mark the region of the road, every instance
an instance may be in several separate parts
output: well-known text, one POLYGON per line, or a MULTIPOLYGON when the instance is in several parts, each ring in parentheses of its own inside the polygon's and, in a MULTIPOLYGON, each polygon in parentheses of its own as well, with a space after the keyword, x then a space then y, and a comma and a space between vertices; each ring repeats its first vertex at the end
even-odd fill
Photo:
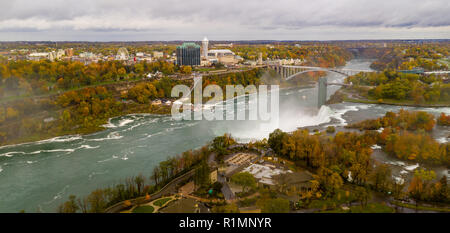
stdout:
MULTIPOLYGON (((231 190, 228 184, 225 179, 225 177, 221 174, 219 172, 217 178, 218 182, 222 184, 222 186, 221 190, 223 194, 226 201, 232 201, 235 199, 235 195, 234 194, 231 190)), ((208 163, 210 167, 217 167, 217 164, 215 160, 216 155, 217 154, 213 152, 208 158, 208 163)))
POLYGON ((225 179, 225 178, 222 174, 218 174, 218 183, 219 181, 222 185, 222 186, 221 190, 223 194, 225 199, 227 202, 232 201, 236 198, 235 197, 234 193, 233 193, 225 179))

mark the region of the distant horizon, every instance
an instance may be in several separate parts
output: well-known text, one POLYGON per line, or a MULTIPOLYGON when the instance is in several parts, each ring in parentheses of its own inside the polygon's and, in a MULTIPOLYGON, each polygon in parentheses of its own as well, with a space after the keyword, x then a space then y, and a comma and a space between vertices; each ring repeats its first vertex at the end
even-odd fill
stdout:
MULTIPOLYGON (((341 39, 319 40, 262 40, 264 39, 256 40, 209 40, 209 42, 372 42, 370 41, 379 42, 384 42, 397 41, 401 42, 412 41, 450 41, 450 38, 440 38, 414 39, 406 38, 404 39, 345 39, 339 40, 341 39)), ((3 40, 5 41, 0 40, 0 43, 20 42, 29 43, 55 43, 53 42, 62 43, 71 43, 76 42, 85 43, 83 42, 90 43, 130 43, 137 42, 135 43, 154 42, 201 42, 201 40, 183 40, 179 39, 177 40, 111 40, 113 41, 89 40, 3 40)))

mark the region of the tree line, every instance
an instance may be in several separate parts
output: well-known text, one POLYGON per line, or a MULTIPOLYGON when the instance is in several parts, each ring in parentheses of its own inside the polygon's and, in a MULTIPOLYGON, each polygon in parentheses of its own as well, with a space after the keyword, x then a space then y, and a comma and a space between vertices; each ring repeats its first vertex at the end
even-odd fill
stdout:
POLYGON ((36 61, 21 60, 17 61, 6 61, 0 62, 0 97, 23 95, 41 95, 60 90, 62 91, 92 85, 108 82, 113 82, 125 79, 141 78, 147 74, 159 71, 166 75, 173 74, 181 70, 179 66, 161 60, 149 63, 144 62, 136 63, 129 65, 119 61, 101 61, 97 63, 91 63, 87 65, 81 62, 75 61, 58 61, 52 62, 48 60, 36 61))
POLYGON ((393 70, 401 69, 406 70, 410 70, 417 67, 423 68, 428 71, 439 70, 447 70, 449 67, 442 60, 447 58, 450 54, 450 46, 446 43, 432 43, 434 44, 418 45, 398 45, 393 47, 392 49, 384 50, 385 52, 379 56, 376 61, 371 64, 371 68, 381 71, 386 69, 393 70))
POLYGON ((345 83, 351 83, 355 85, 354 89, 358 90, 361 95, 377 100, 390 99, 403 101, 404 100, 410 101, 417 104, 426 103, 444 102, 446 103, 450 101, 450 84, 443 83, 441 79, 433 75, 427 75, 407 74, 391 71, 386 71, 379 73, 361 73, 347 78, 345 83), (373 88, 359 88, 359 86, 373 86, 373 88))
MULTIPOLYGON (((190 150, 174 157, 171 157, 159 163, 159 165, 154 168, 148 177, 141 175, 133 177, 127 178, 122 182, 116 185, 105 188, 96 189, 87 196, 82 198, 78 198, 73 195, 69 196, 69 200, 61 204, 57 210, 60 213, 102 213, 110 206, 123 201, 131 206, 131 204, 128 200, 140 197, 144 197, 147 200, 151 198, 151 194, 159 190, 173 179, 183 174, 192 169, 197 169, 198 165, 207 160, 207 159, 211 152, 209 146, 205 146, 195 151, 190 150)), ((209 169, 208 171, 208 178, 209 176, 209 169)))

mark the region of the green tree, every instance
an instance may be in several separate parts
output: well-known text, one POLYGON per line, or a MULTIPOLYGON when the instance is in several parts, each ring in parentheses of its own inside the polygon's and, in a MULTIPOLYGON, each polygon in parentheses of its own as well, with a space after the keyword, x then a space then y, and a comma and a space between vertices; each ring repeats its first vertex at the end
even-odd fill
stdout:
POLYGON ((263 213, 288 213, 290 209, 290 204, 288 200, 280 198, 275 198, 277 199, 268 199, 264 201, 263 200, 261 211, 263 213))
POLYGON ((222 136, 216 137, 213 141, 211 145, 213 150, 219 155, 217 156, 222 156, 226 154, 227 152, 228 147, 236 143, 234 139, 229 134, 225 134, 222 136))
POLYGON ((210 169, 206 161, 202 161, 200 165, 196 168, 194 176, 194 182, 197 186, 208 185, 210 184, 210 169))
POLYGON ((288 136, 288 134, 284 132, 279 129, 276 129, 276 130, 269 134, 269 138, 268 143, 271 149, 272 148, 276 154, 281 155, 284 141, 286 141, 288 136))
POLYGON ((238 173, 234 174, 231 178, 231 181, 237 184, 242 186, 243 190, 243 192, 247 192, 247 188, 251 188, 255 187, 256 183, 256 181, 252 174, 251 174, 247 172, 240 172, 242 173, 238 173))

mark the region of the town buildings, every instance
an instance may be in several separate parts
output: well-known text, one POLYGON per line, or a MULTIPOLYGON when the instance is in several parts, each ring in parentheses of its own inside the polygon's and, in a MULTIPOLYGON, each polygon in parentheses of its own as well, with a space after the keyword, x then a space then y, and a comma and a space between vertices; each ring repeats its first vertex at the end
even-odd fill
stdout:
POLYGON ((129 58, 129 54, 127 49, 123 47, 121 48, 119 48, 119 49, 116 56, 116 60, 128 60, 129 58))
POLYGON ((164 54, 163 52, 158 51, 154 51, 153 53, 153 57, 154 59, 158 59, 163 58, 164 54))
POLYGON ((228 49, 216 49, 214 50, 209 50, 208 53, 208 60, 213 63, 217 62, 221 63, 225 65, 233 65, 238 63, 240 61, 239 60, 235 54, 235 53, 228 49))

